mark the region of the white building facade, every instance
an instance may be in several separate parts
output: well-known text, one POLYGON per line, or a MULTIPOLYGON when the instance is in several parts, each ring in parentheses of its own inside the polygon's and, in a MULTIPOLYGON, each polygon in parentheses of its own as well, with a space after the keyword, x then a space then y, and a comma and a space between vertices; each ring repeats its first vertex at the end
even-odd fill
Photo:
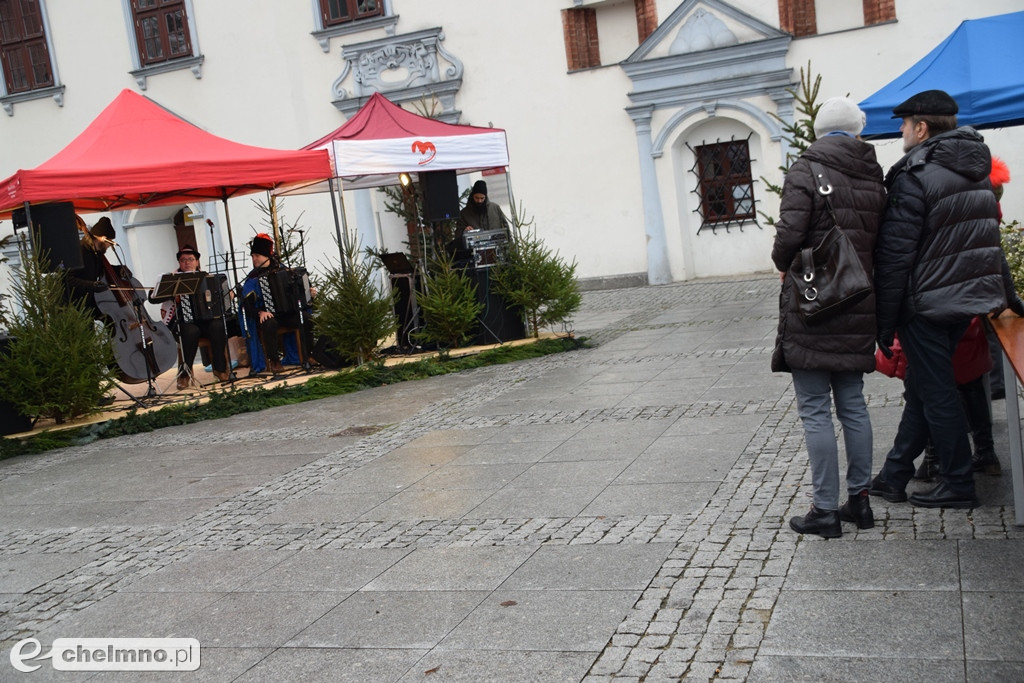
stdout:
MULTIPOLYGON (((802 67, 823 78, 818 101, 838 94, 861 100, 894 79, 966 20, 1017 11, 1020 0, 776 0, 475 0, 114 0, 0 0, 4 80, 0 101, 0 178, 39 165, 76 137, 123 88, 134 89, 208 132, 245 144, 296 150, 340 126, 375 91, 413 111, 428 112, 450 122, 506 129, 510 162, 508 173, 486 176, 493 198, 512 211, 509 193, 548 245, 576 264, 584 288, 637 285, 770 271, 773 230, 764 217, 776 214, 779 203, 764 181, 781 185, 786 152, 782 123, 795 117, 793 95, 802 67)), ((143 208, 110 214, 128 265, 146 286, 175 266, 174 254, 183 242, 195 243, 209 269, 210 256, 224 261, 228 243, 225 207, 218 203, 143 208), (191 221, 175 228, 174 215, 183 209, 191 221)), ((345 225, 367 246, 402 252, 406 229, 375 190, 351 190, 342 194, 345 225)), ((336 258, 334 204, 327 194, 285 198, 283 220, 304 227, 306 266, 314 270, 336 258)), ((244 244, 267 225, 254 195, 230 200, 230 222, 242 268, 249 262, 244 244)), ((1011 129, 983 131, 994 153, 1024 175, 1024 133, 1011 129)), ((1009 184, 1002 204, 1007 219, 1024 215, 1024 179, 1009 184)), ((902 155, 899 139, 877 143, 880 162, 886 168, 902 155)), ((8 247, 2 272, 8 282, 18 257, 8 247)), ((8 219, 0 222, 0 237, 15 231, 8 219)), ((480 176, 460 176, 464 188, 480 176)))

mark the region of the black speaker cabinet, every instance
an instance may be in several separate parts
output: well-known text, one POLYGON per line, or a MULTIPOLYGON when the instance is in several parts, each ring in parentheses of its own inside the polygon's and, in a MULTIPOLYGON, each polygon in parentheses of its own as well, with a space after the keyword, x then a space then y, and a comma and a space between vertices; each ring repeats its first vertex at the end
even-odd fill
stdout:
POLYGON ((337 350, 336 346, 333 340, 324 336, 320 336, 317 340, 312 352, 312 357, 322 366, 328 369, 339 369, 349 365, 337 350))
POLYGON ((83 264, 80 247, 79 232, 76 223, 73 202, 61 202, 48 204, 30 205, 27 215, 24 208, 16 210, 12 213, 12 220, 16 226, 26 226, 31 217, 30 234, 34 251, 42 257, 42 265, 45 270, 51 272, 81 268, 83 264))
POLYGON ((494 290, 489 267, 467 271, 471 280, 476 286, 476 300, 484 306, 479 316, 477 334, 472 343, 476 345, 486 345, 521 339, 526 336, 525 323, 522 315, 508 307, 505 301, 494 290))
POLYGON ((424 217, 427 222, 434 222, 452 219, 456 218, 460 212, 458 187, 455 170, 424 172, 419 174, 420 187, 423 194, 423 209, 424 217))
POLYGON ((406 349, 415 346, 411 336, 418 326, 418 309, 415 298, 415 277, 412 273, 404 275, 392 275, 390 279, 394 297, 394 310, 398 324, 396 339, 399 348, 406 349))

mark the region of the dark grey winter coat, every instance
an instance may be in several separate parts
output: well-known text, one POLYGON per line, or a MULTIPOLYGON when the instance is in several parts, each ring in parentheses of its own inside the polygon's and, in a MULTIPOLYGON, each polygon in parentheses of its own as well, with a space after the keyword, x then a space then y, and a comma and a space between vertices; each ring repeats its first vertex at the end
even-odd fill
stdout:
POLYGON ((1004 309, 1006 303, 1002 271, 1003 255, 1000 242, 997 202, 988 179, 991 168, 991 155, 981 136, 968 126, 931 137, 915 147, 891 168, 885 179, 890 198, 878 238, 875 267, 879 339, 889 343, 896 328, 917 314, 936 324, 948 324, 1004 309))
MULTIPOLYGON (((829 197, 840 226, 854 245, 866 271, 872 273, 874 248, 879 224, 885 203, 882 171, 872 146, 849 136, 825 136, 812 144, 790 168, 785 179, 772 259, 779 271, 787 271, 796 255, 804 248, 816 246, 834 224, 811 171, 809 159, 822 165, 834 190, 829 197)), ((874 296, 869 296, 850 310, 820 324, 808 326, 796 308, 792 285, 788 280, 783 283, 780 299, 780 316, 775 350, 772 359, 772 371, 788 371, 792 369, 871 372, 875 366, 874 353, 876 333, 874 296)))

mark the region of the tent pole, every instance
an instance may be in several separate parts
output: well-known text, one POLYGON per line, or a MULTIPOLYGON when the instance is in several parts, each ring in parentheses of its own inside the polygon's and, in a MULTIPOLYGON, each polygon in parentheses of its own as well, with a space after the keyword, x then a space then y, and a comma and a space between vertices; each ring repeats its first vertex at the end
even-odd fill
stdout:
POLYGON ((224 208, 228 238, 230 259, 231 258, 232 274, 236 285, 238 281, 236 258, 234 246, 230 215, 228 205, 227 197, 226 196, 222 199, 224 208))
MULTIPOLYGON (((339 222, 338 209, 338 203, 335 198, 334 193, 334 177, 328 179, 329 187, 329 193, 331 197, 332 207, 341 264, 344 273, 345 267, 345 242, 343 242, 342 234, 341 221, 344 221, 344 212, 339 222)), ((341 197, 341 191, 339 186, 339 200, 341 197)), ((342 211, 344 211, 344 206, 342 202, 342 211)), ((347 226, 345 231, 347 235, 347 226)))

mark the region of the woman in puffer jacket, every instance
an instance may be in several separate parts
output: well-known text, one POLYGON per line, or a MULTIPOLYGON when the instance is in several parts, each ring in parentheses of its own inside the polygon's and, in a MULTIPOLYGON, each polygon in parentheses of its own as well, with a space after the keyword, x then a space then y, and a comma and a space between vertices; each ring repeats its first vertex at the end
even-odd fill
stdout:
MULTIPOLYGON (((797 292, 790 282, 783 278, 777 339, 772 359, 772 371, 792 373, 799 414, 803 422, 812 478, 813 502, 807 515, 793 517, 789 523, 796 532, 831 538, 842 536, 841 520, 855 523, 861 529, 874 527, 868 496, 872 463, 872 430, 863 393, 863 374, 875 370, 875 297, 870 295, 852 308, 819 324, 807 325, 796 305, 797 292), (847 461, 846 486, 849 497, 841 508, 838 449, 831 411, 833 397, 837 416, 842 425, 847 461)), ((772 260, 783 274, 803 248, 816 247, 834 224, 818 184, 832 186, 829 197, 836 219, 856 249, 867 274, 871 274, 875 239, 885 203, 884 178, 873 147, 857 138, 865 123, 865 115, 849 98, 831 98, 822 104, 813 123, 816 140, 793 164, 785 178, 772 260), (815 163, 824 178, 816 178, 811 161, 815 163)))

